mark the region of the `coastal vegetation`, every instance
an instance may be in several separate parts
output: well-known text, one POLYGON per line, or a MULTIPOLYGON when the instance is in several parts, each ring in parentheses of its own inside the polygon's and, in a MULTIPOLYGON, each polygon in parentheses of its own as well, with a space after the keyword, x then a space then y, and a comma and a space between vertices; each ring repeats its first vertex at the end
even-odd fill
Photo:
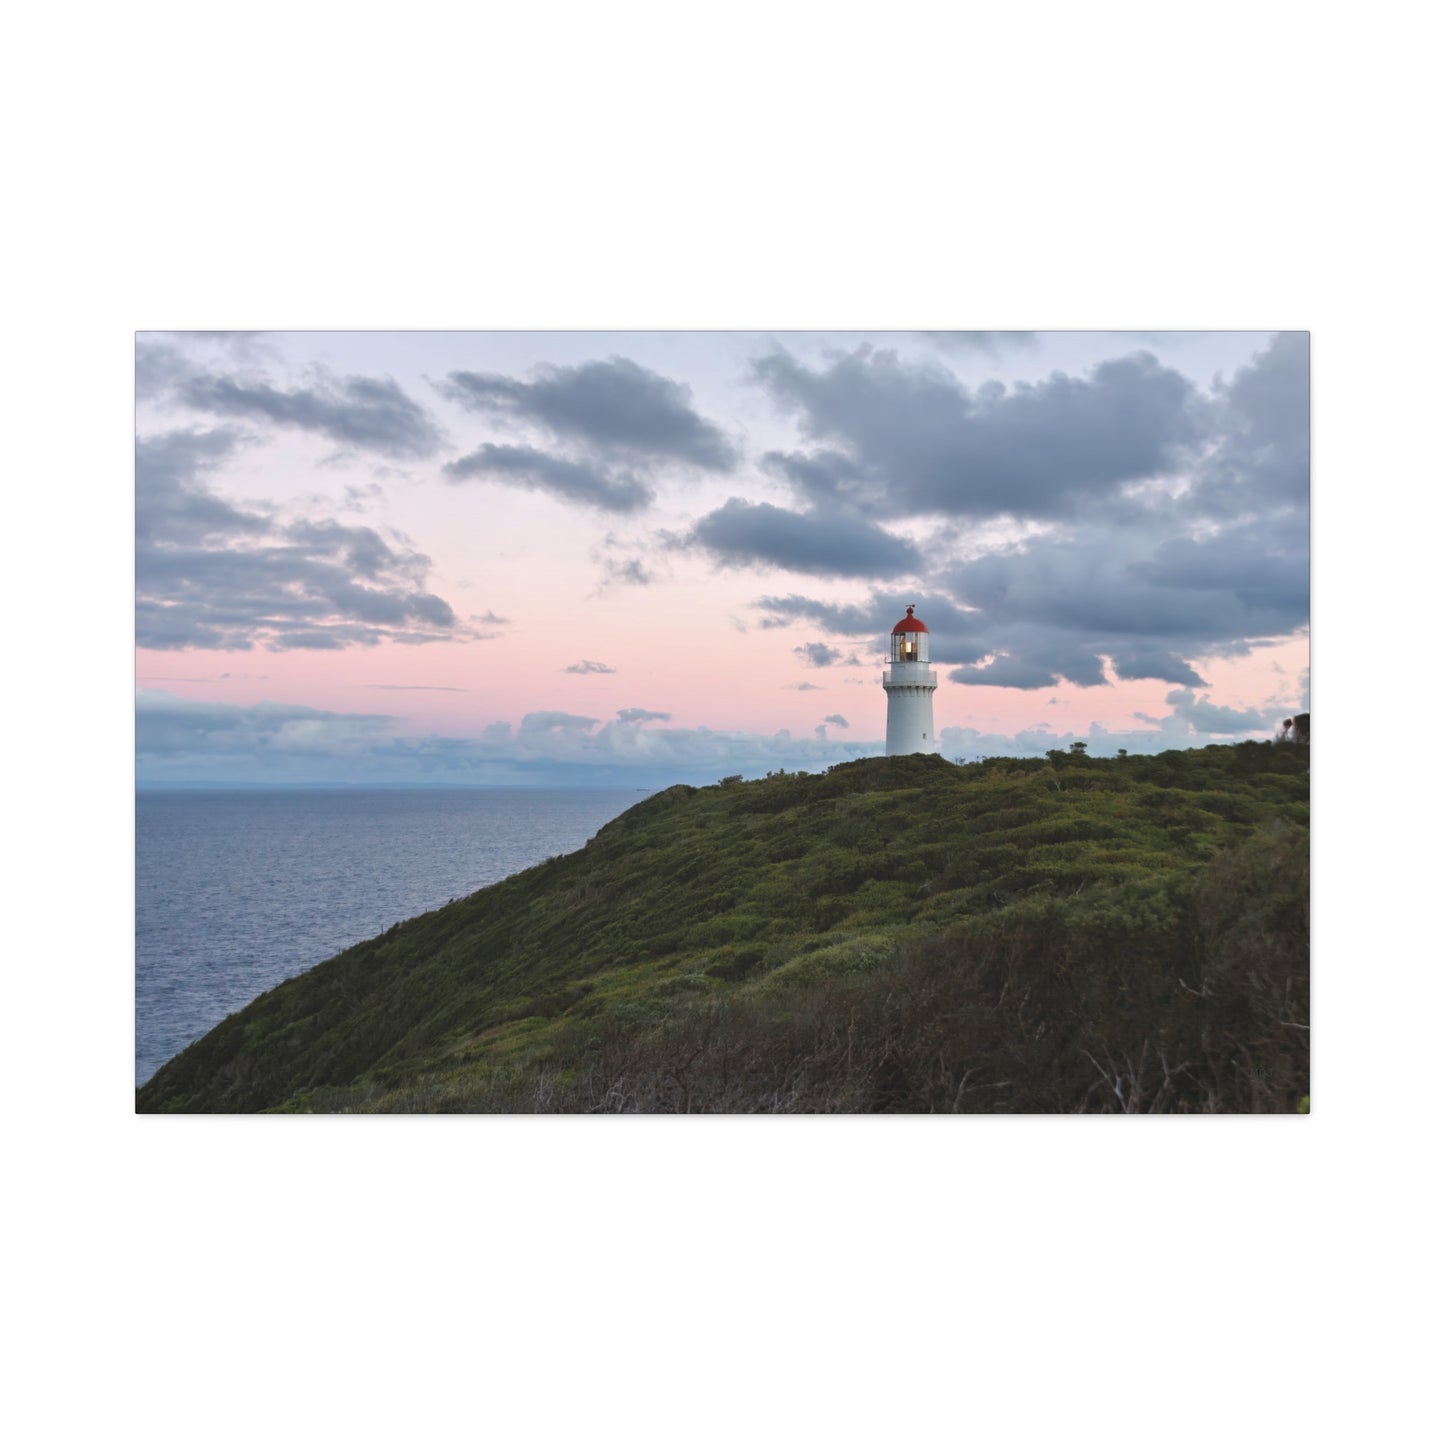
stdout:
POLYGON ((816 775, 788 774, 661 791, 602 828, 587 846, 390 929, 264 994, 173 1058, 136 1095, 139 1111, 1294 1112, 1308 1108, 1309 1017, 1308 873, 1309 747, 1247 743, 1152 755, 1090 758, 1081 749, 1037 760, 991 759, 960 765, 926 755, 858 760, 816 775))

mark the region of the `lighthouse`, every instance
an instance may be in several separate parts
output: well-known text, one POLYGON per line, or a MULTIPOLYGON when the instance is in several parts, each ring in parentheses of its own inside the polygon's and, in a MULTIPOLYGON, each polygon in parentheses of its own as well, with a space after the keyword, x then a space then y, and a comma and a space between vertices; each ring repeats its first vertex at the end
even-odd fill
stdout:
POLYGON ((890 640, 890 664, 883 677, 883 686, 887 695, 886 753, 890 756, 914 753, 931 753, 936 751, 933 717, 933 694, 937 686, 937 674, 928 666, 929 636, 927 626, 914 615, 914 607, 909 605, 906 616, 893 629, 890 640))

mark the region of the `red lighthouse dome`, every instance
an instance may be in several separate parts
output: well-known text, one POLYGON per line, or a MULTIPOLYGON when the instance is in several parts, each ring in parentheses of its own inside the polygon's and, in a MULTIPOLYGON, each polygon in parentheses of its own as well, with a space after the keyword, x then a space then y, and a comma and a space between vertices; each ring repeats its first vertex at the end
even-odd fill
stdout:
POLYGON ((898 663, 926 662, 928 658, 928 629, 922 621, 914 616, 914 606, 908 606, 906 617, 897 623, 891 635, 890 662, 898 663))

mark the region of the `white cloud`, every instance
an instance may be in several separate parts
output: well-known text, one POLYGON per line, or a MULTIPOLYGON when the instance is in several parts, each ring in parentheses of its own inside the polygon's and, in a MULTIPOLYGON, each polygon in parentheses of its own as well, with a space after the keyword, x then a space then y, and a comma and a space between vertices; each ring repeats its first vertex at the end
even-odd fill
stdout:
MULTIPOLYGON (((270 702, 248 706, 188 700, 165 691, 142 691, 137 702, 138 778, 143 785, 170 781, 494 783, 540 781, 562 784, 626 784, 661 786, 677 782, 706 783, 731 772, 755 777, 777 769, 819 771, 835 763, 884 753, 883 739, 840 740, 827 737, 827 725, 846 726, 840 715, 832 715, 809 736, 658 726, 667 715, 642 708, 623 708, 612 721, 559 711, 530 712, 515 726, 497 721, 471 737, 407 737, 397 732, 401 719, 384 714, 344 714, 270 702)), ((950 726, 940 731, 942 755, 949 758, 988 756, 1038 757, 1082 738, 1095 756, 1199 745, 1190 720, 1174 713, 1144 730, 1114 731, 1095 726, 1083 733, 1057 733, 1040 725, 1009 736, 950 726)))

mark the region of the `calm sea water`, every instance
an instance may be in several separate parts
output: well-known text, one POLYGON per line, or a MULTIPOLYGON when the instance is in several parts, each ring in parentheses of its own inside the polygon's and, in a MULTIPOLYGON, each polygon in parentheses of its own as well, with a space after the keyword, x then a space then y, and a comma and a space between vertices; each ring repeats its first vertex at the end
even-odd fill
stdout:
POLYGON ((297 792, 143 792, 137 793, 136 1082, 146 1081, 160 1065, 229 1014, 284 979, 392 926, 555 855, 579 849, 601 826, 643 798, 636 789, 483 789, 389 790, 340 789, 297 792))

